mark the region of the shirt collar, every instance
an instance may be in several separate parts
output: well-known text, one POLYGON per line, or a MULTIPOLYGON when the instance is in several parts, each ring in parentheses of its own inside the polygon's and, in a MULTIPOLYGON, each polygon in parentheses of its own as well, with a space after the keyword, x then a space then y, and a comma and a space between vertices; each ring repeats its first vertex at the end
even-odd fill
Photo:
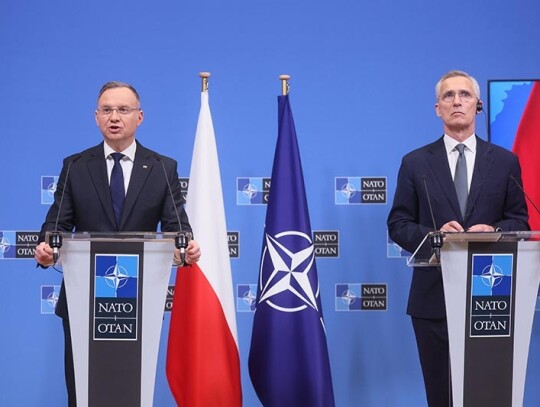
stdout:
MULTIPOLYGON (((133 162, 134 162, 135 154, 137 145, 135 141, 133 141, 131 145, 121 152, 123 154, 127 157, 133 162)), ((107 159, 110 155, 110 154, 115 152, 105 141, 104 143, 104 149, 105 159, 107 159)))
POLYGON ((476 149, 477 141, 474 133, 466 139, 464 141, 460 142, 452 138, 446 134, 443 137, 447 154, 449 154, 454 150, 457 145, 461 143, 465 145, 472 153, 476 153, 476 149))

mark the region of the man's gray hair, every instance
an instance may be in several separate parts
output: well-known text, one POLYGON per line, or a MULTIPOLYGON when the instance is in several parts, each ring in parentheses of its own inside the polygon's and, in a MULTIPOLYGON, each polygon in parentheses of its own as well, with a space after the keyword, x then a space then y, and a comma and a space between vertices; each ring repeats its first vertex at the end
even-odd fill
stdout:
POLYGON ((437 83, 435 87, 435 92, 437 101, 439 99, 441 86, 443 81, 449 78, 456 77, 464 77, 470 79, 472 83, 476 98, 480 101, 480 88, 478 83, 476 79, 467 73, 463 71, 457 70, 451 70, 442 76, 437 83))

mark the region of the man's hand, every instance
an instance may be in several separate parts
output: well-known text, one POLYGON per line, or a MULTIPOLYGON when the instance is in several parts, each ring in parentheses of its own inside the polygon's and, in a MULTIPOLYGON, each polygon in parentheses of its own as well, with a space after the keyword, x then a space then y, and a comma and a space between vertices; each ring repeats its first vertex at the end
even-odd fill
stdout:
POLYGON ((443 232, 464 232, 464 228, 456 221, 455 220, 448 222, 441 227, 440 231, 443 232))
MULTIPOLYGON (((442 226, 440 230, 442 232, 465 232, 464 228, 456 221, 450 221, 442 226)), ((485 224, 477 224, 472 226, 465 231, 470 232, 494 232, 495 230, 493 226, 485 224)))
MULTIPOLYGON (((195 240, 190 240, 185 252, 185 264, 191 264, 196 263, 199 261, 201 254, 201 250, 198 244, 195 240)), ((179 249, 175 249, 174 257, 175 263, 180 264, 180 253, 179 249)))
POLYGON ((51 247, 46 242, 42 242, 35 248, 35 259, 40 265, 45 266, 51 266, 54 264, 53 259, 53 251, 51 247))
POLYGON ((470 227, 467 231, 470 232, 494 232, 495 230, 493 226, 484 224, 478 224, 470 227))

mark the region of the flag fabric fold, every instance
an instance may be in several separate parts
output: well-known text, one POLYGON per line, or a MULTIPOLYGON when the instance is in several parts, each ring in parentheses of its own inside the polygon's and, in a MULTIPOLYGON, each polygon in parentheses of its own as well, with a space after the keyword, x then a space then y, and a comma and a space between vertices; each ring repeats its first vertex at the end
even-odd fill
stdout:
POLYGON ((278 96, 278 137, 274 159, 264 233, 258 284, 257 303, 254 319, 249 360, 250 377, 259 399, 265 407, 330 407, 335 406, 328 350, 322 312, 314 250, 302 169, 295 128, 288 96, 278 96))
POLYGON ((540 178, 539 180, 540 169, 540 83, 534 82, 533 86, 519 124, 514 143, 513 148, 514 153, 519 157, 522 173, 523 188, 531 200, 527 199, 529 218, 529 223, 532 230, 536 231, 540 230, 540 214, 531 201, 538 206, 540 201, 540 178))
POLYGON ((182 407, 242 406, 242 398, 237 333, 232 280, 220 173, 216 143, 207 92, 202 92, 200 110, 192 159, 186 209, 196 239, 201 248, 202 255, 198 264, 179 267, 177 272, 167 351, 166 372, 170 387, 177 404, 182 407))

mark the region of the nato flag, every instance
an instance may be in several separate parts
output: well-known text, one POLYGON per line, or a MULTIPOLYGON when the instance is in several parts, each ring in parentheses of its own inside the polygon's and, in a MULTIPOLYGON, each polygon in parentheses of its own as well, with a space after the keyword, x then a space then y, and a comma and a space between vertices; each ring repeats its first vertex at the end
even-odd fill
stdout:
POLYGON ((325 330, 323 321, 314 251, 301 163, 294 124, 288 96, 278 96, 278 138, 274 159, 263 241, 257 297, 249 359, 249 370, 252 383, 260 400, 265 407, 297 407, 301 406, 318 407, 330 407, 335 406, 325 330))

